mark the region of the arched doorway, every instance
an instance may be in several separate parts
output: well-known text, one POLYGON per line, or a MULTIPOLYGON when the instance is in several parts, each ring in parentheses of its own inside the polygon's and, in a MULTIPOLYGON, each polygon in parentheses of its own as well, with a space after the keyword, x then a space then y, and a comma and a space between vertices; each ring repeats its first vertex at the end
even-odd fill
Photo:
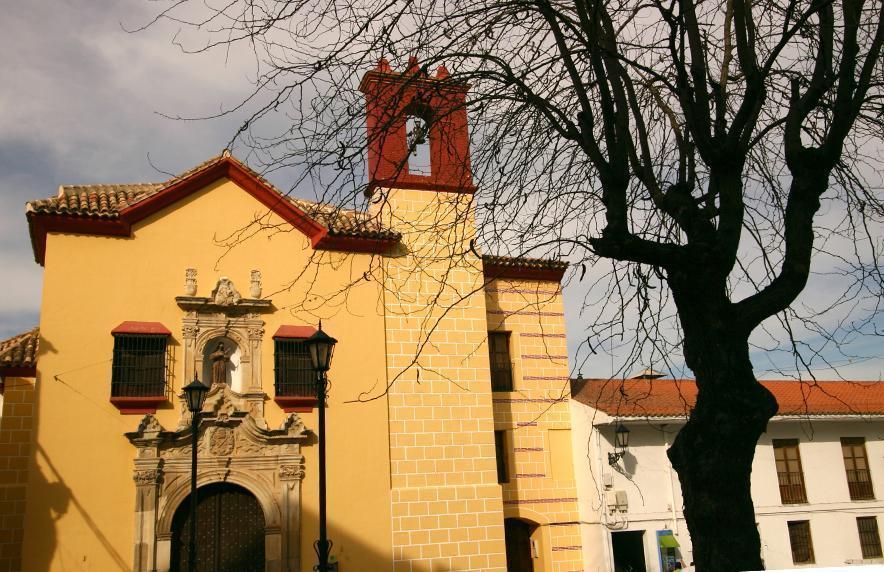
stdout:
MULTIPOLYGON (((265 568, 265 523, 263 511, 256 498, 243 487, 227 483, 215 483, 198 488, 196 551, 198 572, 263 572, 265 568)), ((188 567, 190 535, 190 496, 177 507, 172 524, 172 543, 171 570, 178 572, 191 572, 188 567)))
POLYGON ((507 572, 534 572, 531 535, 538 526, 528 521, 516 518, 505 518, 505 536, 507 567, 507 572))

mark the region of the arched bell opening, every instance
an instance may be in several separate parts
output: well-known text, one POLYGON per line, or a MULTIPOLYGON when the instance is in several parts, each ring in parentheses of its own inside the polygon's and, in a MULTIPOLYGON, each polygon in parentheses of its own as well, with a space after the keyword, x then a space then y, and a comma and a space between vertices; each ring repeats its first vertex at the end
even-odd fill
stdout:
MULTIPOLYGON (((196 560, 194 569, 203 572, 222 572, 234 570, 241 572, 263 572, 266 566, 265 549, 266 524, 263 510, 257 498, 243 487, 230 483, 214 483, 197 488, 197 524, 195 548, 196 560)), ((170 571, 191 572, 190 563, 191 507, 192 496, 188 496, 179 504, 172 521, 172 538, 170 571)))

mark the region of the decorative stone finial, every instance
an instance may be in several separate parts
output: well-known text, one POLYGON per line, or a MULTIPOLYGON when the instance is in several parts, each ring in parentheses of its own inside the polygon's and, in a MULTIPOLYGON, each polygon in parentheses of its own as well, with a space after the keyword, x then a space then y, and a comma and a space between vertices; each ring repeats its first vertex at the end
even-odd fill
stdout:
POLYGON ((187 268, 185 271, 185 294, 188 296, 195 296, 197 290, 197 286, 196 281, 197 272, 195 268, 187 268))
POLYGON ((250 275, 250 297, 254 299, 260 298, 262 291, 262 283, 261 285, 262 276, 260 270, 252 269, 250 275))
POLYGON ((408 59, 407 70, 406 68, 406 73, 413 74, 417 74, 420 72, 420 68, 418 62, 417 56, 410 56, 408 59))
POLYGON ((375 70, 384 73, 391 73, 392 69, 387 59, 382 57, 379 61, 375 70))

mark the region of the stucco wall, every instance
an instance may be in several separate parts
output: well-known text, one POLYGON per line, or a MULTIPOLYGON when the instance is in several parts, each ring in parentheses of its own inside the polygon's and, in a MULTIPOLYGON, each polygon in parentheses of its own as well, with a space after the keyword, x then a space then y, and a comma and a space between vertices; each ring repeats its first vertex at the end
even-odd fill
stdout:
MULTIPOLYGON (((884 500, 850 501, 840 442, 840 437, 865 437, 874 491, 879 500, 884 494, 884 423, 880 420, 862 421, 854 420, 815 420, 809 423, 795 420, 773 420, 759 442, 753 464, 752 489, 765 564, 770 569, 794 568, 786 522, 796 520, 809 520, 817 566, 836 566, 861 559, 856 516, 884 515, 884 500), (781 504, 771 439, 798 438, 808 499, 807 504, 787 505, 781 504)), ((612 571, 610 532, 622 530, 643 530, 645 554, 649 572, 659 570, 656 531, 670 528, 676 535, 685 564, 691 562, 691 544, 681 508, 683 503, 676 472, 671 471, 665 452, 681 425, 677 422, 631 420, 629 451, 618 464, 619 471, 608 466, 607 453, 613 451, 613 425, 607 415, 573 401, 571 405, 576 447, 584 447, 575 453, 583 542, 600 547, 600 553, 587 553, 584 563, 587 570, 612 571), (628 510, 624 513, 607 511, 604 490, 623 490, 628 495, 628 510), (612 482, 609 489, 604 486, 608 479, 612 482)))

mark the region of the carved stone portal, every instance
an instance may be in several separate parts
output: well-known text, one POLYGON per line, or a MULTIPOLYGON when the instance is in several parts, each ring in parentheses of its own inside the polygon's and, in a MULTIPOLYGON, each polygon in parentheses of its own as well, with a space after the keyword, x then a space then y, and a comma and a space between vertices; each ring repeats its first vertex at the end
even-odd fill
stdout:
MULTIPOLYGON (((248 399, 234 392, 225 384, 213 386, 206 400, 198 431, 198 486, 226 481, 244 487, 254 495, 263 509, 266 525, 266 571, 271 572, 300 572, 300 485, 305 469, 299 447, 309 436, 297 414, 290 414, 279 429, 268 430, 263 419, 255 416, 248 399)), ((190 415, 184 407, 178 428, 172 432, 163 428, 152 414, 145 415, 137 431, 125 434, 136 449, 133 478, 137 490, 135 512, 135 548, 134 571, 139 572, 167 572, 171 565, 172 519, 179 505, 190 493, 191 449, 190 415)))

